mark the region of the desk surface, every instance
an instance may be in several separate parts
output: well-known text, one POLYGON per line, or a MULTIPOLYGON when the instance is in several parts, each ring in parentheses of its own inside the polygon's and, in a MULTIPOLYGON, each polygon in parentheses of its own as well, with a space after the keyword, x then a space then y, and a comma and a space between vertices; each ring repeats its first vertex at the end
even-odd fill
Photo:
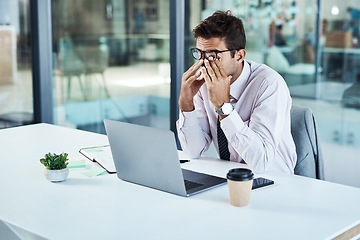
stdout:
MULTIPOLYGON (((107 174, 90 178, 83 175, 80 170, 71 170, 68 180, 61 183, 51 183, 44 178, 44 168, 38 160, 47 152, 68 152, 70 157, 80 157, 78 150, 82 147, 107 144, 107 136, 45 124, 30 125, 0 131, 0 193, 0 219, 28 231, 49 239, 224 239, 238 235, 243 239, 330 239, 360 224, 360 189, 343 185, 296 176, 268 174, 261 175, 275 180, 275 185, 252 191, 250 206, 242 208, 232 207, 229 202, 227 185, 187 198, 178 196, 136 185, 119 180, 116 175, 107 174)), ((242 164, 206 158, 183 164, 184 168, 205 172, 224 177, 229 169, 242 166, 242 164)), ((87 165, 91 166, 92 162, 88 161, 87 165)))

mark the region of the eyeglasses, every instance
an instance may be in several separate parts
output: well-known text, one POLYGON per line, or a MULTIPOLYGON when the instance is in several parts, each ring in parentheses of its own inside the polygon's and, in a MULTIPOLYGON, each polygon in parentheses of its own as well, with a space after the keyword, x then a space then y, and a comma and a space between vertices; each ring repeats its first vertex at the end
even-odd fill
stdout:
POLYGON ((236 49, 230 49, 221 51, 217 50, 209 50, 203 51, 197 48, 190 48, 192 55, 196 60, 200 60, 203 56, 208 60, 211 60, 208 58, 212 57, 213 60, 218 58, 218 54, 221 53, 231 51, 238 50, 236 49))

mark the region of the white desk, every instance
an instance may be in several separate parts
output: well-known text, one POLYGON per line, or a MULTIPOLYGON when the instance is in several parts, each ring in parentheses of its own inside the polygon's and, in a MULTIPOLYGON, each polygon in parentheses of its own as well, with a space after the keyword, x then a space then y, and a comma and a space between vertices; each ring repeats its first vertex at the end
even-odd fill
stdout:
MULTIPOLYGON (((38 160, 47 152, 68 152, 70 157, 80 156, 78 151, 81 147, 107 144, 107 136, 45 124, 38 124, 29 126, 0 130, 0 219, 28 231, 49 239, 205 239, 224 239, 236 236, 242 239, 330 239, 360 224, 360 189, 332 183, 296 176, 263 174, 275 181, 275 185, 252 191, 250 207, 238 208, 230 206, 227 185, 187 198, 178 196, 121 181, 114 175, 107 174, 91 178, 82 175, 80 170, 71 170, 68 180, 61 183, 50 183, 43 175, 44 168, 38 160)), ((224 177, 229 169, 242 166, 241 164, 213 159, 199 159, 182 165, 187 168, 206 172, 224 177)))

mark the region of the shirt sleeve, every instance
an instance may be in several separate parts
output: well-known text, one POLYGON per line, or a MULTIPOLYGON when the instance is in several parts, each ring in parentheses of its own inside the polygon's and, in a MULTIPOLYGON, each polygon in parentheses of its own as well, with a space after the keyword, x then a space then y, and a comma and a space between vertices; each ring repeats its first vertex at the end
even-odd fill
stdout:
POLYGON ((287 89, 281 82, 277 81, 270 84, 265 79, 264 82, 259 89, 251 115, 249 120, 244 122, 239 115, 237 111, 233 111, 230 115, 221 121, 221 126, 230 144, 248 165, 256 172, 262 172, 266 171, 275 157, 276 152, 284 131, 284 126, 287 126, 286 121, 290 121, 291 98, 287 89))
POLYGON ((210 129, 209 124, 205 110, 205 108, 199 99, 199 95, 195 95, 194 100, 195 110, 190 112, 182 112, 180 111, 178 120, 176 124, 177 124, 178 137, 183 151, 187 154, 192 158, 200 158, 201 154, 205 152, 209 147, 211 143, 212 139, 210 135, 210 129))

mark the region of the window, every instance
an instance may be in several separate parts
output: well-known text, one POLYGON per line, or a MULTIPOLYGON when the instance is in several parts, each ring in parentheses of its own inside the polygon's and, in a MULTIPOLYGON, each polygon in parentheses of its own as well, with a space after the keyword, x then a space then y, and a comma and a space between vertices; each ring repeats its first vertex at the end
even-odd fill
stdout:
POLYGON ((31 32, 29 12, 29 0, 6 0, 0 2, 0 90, 0 128, 3 128, 32 123, 33 118, 32 74, 31 47, 31 32))
POLYGON ((112 119, 145 125, 160 128, 169 129, 170 99, 169 30, 169 2, 164 0, 139 0, 135 1, 123 0, 75 0, 52 1, 53 40, 54 52, 56 59, 56 65, 54 83, 56 87, 56 93, 55 120, 57 124, 97 132, 104 134, 103 119, 112 119))

